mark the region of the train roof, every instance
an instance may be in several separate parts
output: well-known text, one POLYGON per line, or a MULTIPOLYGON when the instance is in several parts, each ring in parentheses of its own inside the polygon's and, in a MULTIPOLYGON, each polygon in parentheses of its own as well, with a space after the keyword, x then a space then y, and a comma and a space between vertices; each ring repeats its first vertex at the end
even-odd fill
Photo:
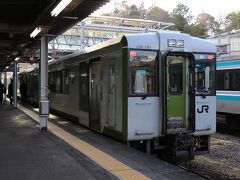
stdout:
POLYGON ((191 52, 216 53, 216 45, 211 42, 207 40, 195 37, 192 36, 188 34, 182 33, 178 31, 161 30, 161 31, 151 33, 147 33, 141 34, 141 38, 139 38, 139 34, 130 35, 126 35, 126 37, 128 41, 128 48, 135 48, 142 47, 137 44, 144 44, 147 48, 159 50, 160 48, 158 47, 161 47, 161 51, 166 51, 170 50, 174 51, 174 50, 178 51, 191 52), (175 48, 175 49, 168 46, 168 40, 171 39, 184 40, 184 48, 175 48), (160 43, 159 40, 159 36, 160 38, 160 43))
POLYGON ((217 61, 231 61, 240 60, 240 55, 236 55, 224 54, 226 55, 222 55, 218 57, 217 56, 217 61))
POLYGON ((67 59, 73 58, 77 56, 89 53, 109 46, 118 45, 126 46, 129 48, 151 50, 159 50, 159 47, 161 47, 161 51, 167 51, 172 50, 188 52, 201 52, 216 53, 216 46, 212 43, 206 40, 190 36, 190 35, 176 31, 162 30, 161 31, 150 33, 134 34, 121 36, 104 42, 87 48, 65 56, 60 58, 56 60, 50 61, 49 64, 55 63, 55 62, 59 61, 63 61, 67 59), (173 39, 177 39, 184 40, 184 48, 176 48, 174 49, 168 46, 168 42, 169 38, 173 39), (126 44, 121 44, 125 41, 126 41, 126 44), (160 41, 159 43, 159 39, 160 37, 160 41), (141 38, 138 37, 141 36, 141 38))
POLYGON ((232 69, 239 69, 240 67, 240 56, 238 55, 232 55, 226 54, 224 55, 223 55, 219 57, 217 57, 217 70, 232 69))

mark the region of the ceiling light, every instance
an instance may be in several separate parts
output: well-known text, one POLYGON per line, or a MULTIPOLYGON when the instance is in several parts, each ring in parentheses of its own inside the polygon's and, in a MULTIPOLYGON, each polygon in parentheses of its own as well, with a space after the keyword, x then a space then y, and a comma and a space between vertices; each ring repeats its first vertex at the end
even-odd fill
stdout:
POLYGON ((69 3, 73 0, 61 0, 61 2, 52 10, 51 15, 51 16, 55 16, 56 17, 69 3))
POLYGON ((30 35, 31 38, 35 38, 34 37, 41 32, 41 28, 39 27, 37 27, 30 35))

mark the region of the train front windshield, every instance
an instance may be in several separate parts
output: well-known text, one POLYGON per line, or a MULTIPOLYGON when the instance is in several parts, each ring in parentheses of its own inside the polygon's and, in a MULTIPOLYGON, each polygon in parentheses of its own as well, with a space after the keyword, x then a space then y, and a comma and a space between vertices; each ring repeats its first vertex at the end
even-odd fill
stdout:
POLYGON ((196 95, 203 95, 201 94, 208 95, 215 95, 215 88, 216 90, 215 83, 215 79, 216 63, 216 59, 215 55, 209 54, 194 54, 195 58, 195 89, 196 95))
POLYGON ((129 74, 130 76, 129 81, 130 79, 129 86, 129 95, 132 96, 156 96, 157 94, 157 51, 137 50, 131 50, 129 53, 129 74))

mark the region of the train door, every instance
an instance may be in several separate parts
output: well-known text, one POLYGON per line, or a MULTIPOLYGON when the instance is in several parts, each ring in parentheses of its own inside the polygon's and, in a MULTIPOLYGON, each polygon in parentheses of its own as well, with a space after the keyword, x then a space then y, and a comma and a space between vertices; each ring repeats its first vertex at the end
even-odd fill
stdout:
POLYGON ((189 70, 187 67, 189 67, 188 63, 189 64, 187 56, 183 55, 173 55, 175 54, 166 56, 166 89, 166 116, 166 132, 170 134, 179 132, 183 132, 188 129, 189 125, 188 119, 189 115, 188 106, 190 105, 189 101, 190 99, 188 83, 187 82, 189 70))
POLYGON ((97 130, 100 130, 100 118, 101 120, 100 114, 101 92, 100 86, 101 80, 101 66, 100 61, 95 61, 90 64, 90 127, 97 130))
POLYGON ((110 127, 112 127, 116 128, 116 81, 115 70, 115 66, 116 65, 112 64, 108 66, 108 91, 107 108, 107 121, 110 127))

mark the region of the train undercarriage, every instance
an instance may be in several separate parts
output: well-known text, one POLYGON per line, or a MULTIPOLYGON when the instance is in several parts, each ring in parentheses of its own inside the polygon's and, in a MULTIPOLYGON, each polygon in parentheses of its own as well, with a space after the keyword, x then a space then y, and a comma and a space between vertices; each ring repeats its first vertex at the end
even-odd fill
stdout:
POLYGON ((178 133, 180 134, 172 135, 168 135, 164 137, 156 138, 152 139, 154 140, 136 141, 128 142, 128 145, 139 150, 149 154, 156 154, 158 158, 170 162, 174 164, 177 164, 192 160, 192 158, 193 160, 195 155, 201 155, 208 154, 210 151, 210 136, 195 136, 192 134, 182 133, 178 133))

